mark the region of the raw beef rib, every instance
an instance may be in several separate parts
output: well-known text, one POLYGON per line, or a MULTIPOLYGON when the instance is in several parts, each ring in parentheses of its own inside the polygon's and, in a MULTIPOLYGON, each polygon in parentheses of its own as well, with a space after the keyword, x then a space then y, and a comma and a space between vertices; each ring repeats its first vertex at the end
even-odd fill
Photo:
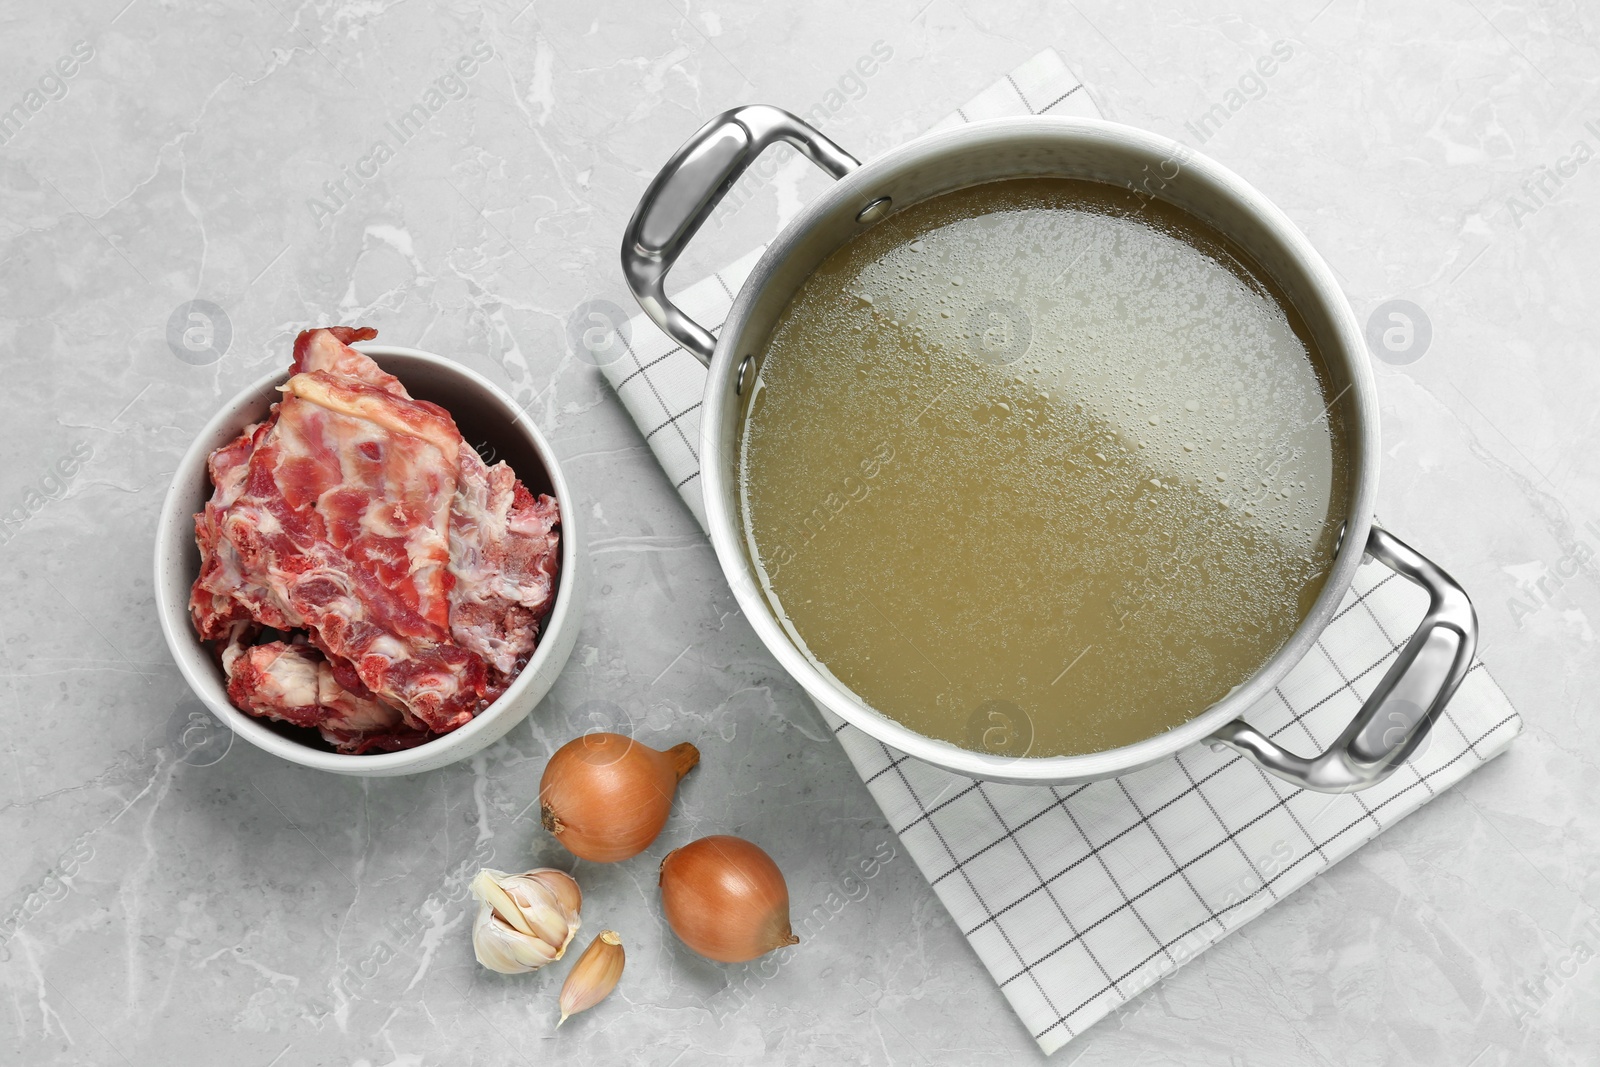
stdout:
POLYGON ((399 381, 349 344, 376 335, 368 329, 335 328, 306 331, 296 339, 293 372, 268 418, 210 456, 214 494, 195 523, 203 563, 190 602, 199 635, 222 645, 244 620, 285 632, 301 631, 320 654, 314 667, 305 645, 264 645, 231 653, 230 695, 243 710, 321 729, 331 742, 356 751, 364 738, 390 737, 396 726, 439 734, 460 727, 502 693, 530 655, 553 596, 559 556, 559 509, 554 498, 531 495, 504 462, 486 467, 442 407, 411 398, 399 381), (323 674, 339 691, 373 707, 324 699, 323 674))

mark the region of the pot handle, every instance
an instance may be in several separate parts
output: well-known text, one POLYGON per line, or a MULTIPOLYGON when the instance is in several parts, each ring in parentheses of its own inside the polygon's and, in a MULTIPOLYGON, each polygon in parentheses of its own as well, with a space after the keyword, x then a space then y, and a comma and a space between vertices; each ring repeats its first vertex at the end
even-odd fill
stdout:
POLYGON ((625 233, 621 251, 622 269, 639 305, 661 329, 707 366, 715 348, 714 336, 675 305, 665 294, 664 279, 689 241, 737 179, 767 147, 777 141, 787 141, 837 180, 861 166, 858 161, 814 128, 786 110, 766 105, 750 105, 727 111, 708 121, 671 157, 643 195, 625 233))
POLYGON ((1431 602, 1426 616, 1342 735, 1323 754, 1310 759, 1289 752, 1239 718, 1225 725, 1212 739, 1243 753, 1269 772, 1301 788, 1330 793, 1344 793, 1366 788, 1384 780, 1415 752, 1469 670, 1476 647, 1477 617, 1468 596, 1448 574, 1387 531, 1373 526, 1365 552, 1428 591, 1431 602))

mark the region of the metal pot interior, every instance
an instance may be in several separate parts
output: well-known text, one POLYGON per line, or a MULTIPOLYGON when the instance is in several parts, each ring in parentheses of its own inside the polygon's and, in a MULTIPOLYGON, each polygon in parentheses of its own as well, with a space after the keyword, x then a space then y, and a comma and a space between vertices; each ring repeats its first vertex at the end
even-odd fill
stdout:
POLYGON ((1204 738, 1258 700, 1307 652, 1332 616, 1360 565, 1376 489, 1377 419, 1371 377, 1358 328, 1330 270, 1286 217, 1235 174, 1165 138, 1112 123, 1034 118, 982 123, 918 140, 860 167, 806 208, 768 249, 741 291, 720 336, 709 378, 703 423, 702 468, 710 533, 736 594, 764 641, 814 699, 893 747, 971 777, 1018 782, 1066 782, 1112 776, 1148 765, 1204 738), (756 580, 738 509, 737 476, 738 434, 746 399, 736 388, 742 362, 752 355, 757 372, 768 334, 796 290, 825 258, 858 233, 894 211, 938 195, 986 181, 1029 176, 1059 176, 1107 182, 1164 200, 1198 217, 1239 244, 1282 288, 1325 358, 1334 413, 1346 428, 1350 468, 1343 540, 1324 590, 1294 636, 1253 677, 1217 704, 1174 729, 1125 747, 1088 755, 1010 758, 967 750, 915 733, 867 706, 799 652, 785 636, 756 580), (885 196, 893 206, 857 221, 864 208, 885 196))

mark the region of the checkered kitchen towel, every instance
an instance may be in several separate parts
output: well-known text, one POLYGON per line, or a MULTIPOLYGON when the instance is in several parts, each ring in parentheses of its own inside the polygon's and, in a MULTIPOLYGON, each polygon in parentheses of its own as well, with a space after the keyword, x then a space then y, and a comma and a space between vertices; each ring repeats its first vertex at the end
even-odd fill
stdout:
MULTIPOLYGON (((843 747, 909 852, 1041 1048, 1050 1052, 1505 749, 1521 727, 1521 719, 1479 662, 1419 752, 1384 783, 1360 793, 1332 796, 1296 790, 1232 752, 1196 746, 1159 765, 1117 779, 1069 788, 997 785, 961 778, 890 749, 823 710, 843 747)), ((1424 591, 1369 561, 1315 649, 1246 719, 1293 750, 1319 752, 1339 734, 1420 620, 1428 604, 1424 591)), ((602 368, 672 481, 703 526, 697 452, 704 368, 641 316, 621 331, 625 353, 602 368)), ((1082 84, 1053 51, 1044 51, 968 102, 936 129, 992 117, 1033 113, 1099 117, 1082 84)), ((761 248, 682 293, 679 304, 697 321, 721 324, 761 248)))

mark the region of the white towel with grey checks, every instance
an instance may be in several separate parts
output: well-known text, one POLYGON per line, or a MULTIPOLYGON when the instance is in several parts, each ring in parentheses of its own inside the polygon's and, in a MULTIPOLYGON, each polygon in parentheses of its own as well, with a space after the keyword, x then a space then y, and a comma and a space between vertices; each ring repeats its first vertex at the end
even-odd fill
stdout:
MULTIPOLYGON (((1296 790, 1234 753, 1197 745, 1154 767, 1117 779, 1069 788, 997 785, 965 779, 897 753, 824 710, 842 745, 896 832, 1042 1050, 1049 1053, 1502 751, 1522 728, 1520 718, 1480 663, 1475 664, 1423 747, 1384 783, 1360 793, 1332 796, 1296 790)), ((1342 731, 1421 619, 1428 603, 1424 591, 1369 561, 1313 652, 1245 717, 1258 729, 1302 753, 1321 751, 1342 731)), ((602 368, 692 512, 704 524, 697 452, 705 369, 640 316, 621 329, 622 353, 602 368)), ((1044 51, 968 102, 936 129, 987 118, 1030 113, 1099 117, 1087 91, 1054 51, 1044 51)), ((695 320, 720 325, 762 248, 679 294, 678 303, 695 320)))

